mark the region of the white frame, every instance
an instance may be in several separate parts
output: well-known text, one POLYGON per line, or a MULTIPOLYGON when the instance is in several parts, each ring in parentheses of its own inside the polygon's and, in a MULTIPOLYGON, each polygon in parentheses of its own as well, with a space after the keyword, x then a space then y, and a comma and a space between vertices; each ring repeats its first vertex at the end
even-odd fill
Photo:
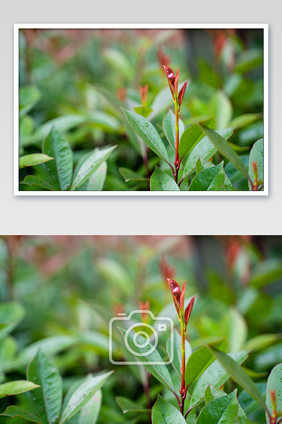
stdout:
POLYGON ((17 196, 157 196, 186 196, 252 196, 268 196, 269 192, 269 125, 269 101, 268 97, 269 77, 268 24, 190 24, 129 24, 127 23, 105 24, 34 24, 14 24, 14 195, 17 196), (19 106, 18 102, 19 94, 19 63, 18 56, 19 48, 18 37, 20 29, 55 29, 61 29, 132 29, 136 28, 141 29, 194 29, 203 28, 214 29, 219 28, 226 29, 230 28, 243 29, 263 29, 264 38, 264 96, 263 111, 264 133, 264 191, 213 191, 193 191, 195 192, 184 191, 100 191, 19 191, 19 106))

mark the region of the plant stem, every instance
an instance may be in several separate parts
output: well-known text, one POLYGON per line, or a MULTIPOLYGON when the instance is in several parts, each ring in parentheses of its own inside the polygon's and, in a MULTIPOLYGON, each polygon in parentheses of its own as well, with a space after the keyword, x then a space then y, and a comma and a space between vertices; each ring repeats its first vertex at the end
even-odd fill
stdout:
POLYGON ((175 167, 175 171, 174 175, 176 183, 177 183, 178 177, 178 173, 180 164, 179 159, 179 113, 178 98, 176 97, 174 102, 175 106, 175 161, 174 163, 175 167))
POLYGON ((181 319, 181 362, 182 360, 181 369, 181 390, 180 388, 181 400, 180 410, 182 414, 183 416, 184 414, 184 405, 187 391, 185 381, 185 329, 184 316, 182 316, 181 319))

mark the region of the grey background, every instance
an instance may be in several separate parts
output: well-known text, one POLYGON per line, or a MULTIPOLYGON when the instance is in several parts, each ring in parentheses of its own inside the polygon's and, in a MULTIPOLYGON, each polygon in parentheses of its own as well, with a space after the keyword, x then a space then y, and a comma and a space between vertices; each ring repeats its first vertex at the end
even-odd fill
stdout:
POLYGON ((223 0, 189 2, 188 0, 175 2, 144 0, 103 1, 83 0, 76 2, 61 0, 38 1, 32 0, 11 0, 2 5, 0 33, 1 66, 0 71, 0 115, 1 119, 0 138, 0 234, 282 234, 281 214, 282 210, 282 141, 281 130, 282 62, 281 43, 282 39, 281 6, 278 1, 272 0, 265 2, 239 0, 227 2, 223 0), (13 163, 13 23, 116 23, 269 23, 269 50, 270 58, 269 81, 269 197, 163 197, 17 197, 13 195, 14 168, 13 163))

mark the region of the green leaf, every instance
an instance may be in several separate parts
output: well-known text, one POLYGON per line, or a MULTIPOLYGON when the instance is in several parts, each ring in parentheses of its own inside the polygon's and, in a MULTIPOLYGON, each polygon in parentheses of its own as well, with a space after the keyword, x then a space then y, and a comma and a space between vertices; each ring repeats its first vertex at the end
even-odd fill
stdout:
POLYGON ((103 188, 106 179, 107 171, 107 163, 105 160, 100 166, 90 177, 86 183, 86 190, 89 191, 101 191, 103 188))
POLYGON ((237 154, 232 148, 225 140, 222 136, 215 131, 209 128, 208 128, 201 124, 199 124, 201 129, 219 152, 228 160, 232 163, 233 163, 236 168, 241 171, 243 175, 245 175, 247 179, 249 178, 247 170, 245 168, 243 163, 240 158, 237 154))
POLYGON ((44 423, 52 424, 59 418, 61 409, 62 399, 62 380, 57 369, 51 360, 45 355, 41 349, 39 349, 36 355, 30 364, 27 373, 29 380, 40 385, 40 388, 32 393, 32 398, 35 404, 39 416, 43 419, 44 423))
POLYGON ((32 175, 27 175, 24 179, 24 180, 19 183, 31 186, 36 186, 52 191, 56 191, 56 187, 48 182, 44 180, 39 177, 32 175))
POLYGON ((208 385, 205 392, 205 402, 206 404, 215 399, 226 395, 226 394, 223 390, 219 389, 216 388, 211 385, 208 385))
POLYGON ((156 167, 151 177, 150 182, 150 187, 151 191, 178 191, 180 190, 174 179, 171 177, 165 172, 156 167))
POLYGON ((211 401, 202 409, 200 414, 197 420, 197 424, 227 424, 234 423, 236 418, 238 414, 238 408, 239 406, 236 394, 236 390, 228 395, 222 396, 215 399, 211 401))
POLYGON ((84 182, 88 180, 95 171, 101 166, 104 161, 106 161, 112 152, 116 147, 116 146, 106 148, 102 149, 96 149, 92 152, 84 156, 78 163, 76 167, 74 172, 73 179, 71 187, 71 190, 75 190, 79 188, 84 182))
POLYGON ((35 384, 31 381, 21 380, 17 380, 9 382, 0 385, 0 399, 7 396, 15 395, 29 391, 39 387, 39 385, 35 384))
POLYGON ((150 410, 145 408, 137 403, 129 399, 124 397, 119 396, 115 398, 117 403, 121 409, 123 413, 123 414, 132 413, 136 413, 149 412, 150 410))
POLYGON ((41 145, 43 141, 48 135, 54 127, 61 133, 64 133, 87 120, 87 117, 82 116, 78 115, 66 115, 53 119, 47 122, 42 125, 35 131, 33 135, 29 135, 21 139, 21 146, 37 145, 41 145))
POLYGON ((155 424, 186 424, 186 422, 183 416, 178 409, 177 409, 171 404, 166 401, 160 396, 158 396, 158 398, 152 409, 152 423, 155 424))
MULTIPOLYGON (((185 374, 185 378, 186 386, 191 386, 192 382, 199 378, 202 373, 209 367, 214 360, 213 354, 209 351, 208 346, 202 346, 193 352, 189 358, 186 364, 185 374)), ((218 347, 222 345, 224 339, 219 339, 209 344, 212 346, 218 347)))
POLYGON ((132 64, 128 59, 127 56, 120 51, 116 49, 110 48, 107 48, 103 49, 102 54, 103 58, 106 62, 113 70, 119 74, 121 78, 124 78, 130 81, 134 78, 135 72, 135 70, 132 64))
MULTIPOLYGON (((207 368, 199 378, 196 383, 193 389, 191 396, 190 405, 195 405, 199 403, 204 396, 206 388, 209 384, 214 386, 216 388, 220 387, 228 380, 229 376, 228 372, 224 368, 218 361, 215 361, 207 368)), ((247 356, 247 352, 240 352, 232 353, 228 355, 237 362, 241 363, 246 360, 247 356)))
POLYGON ((263 349, 274 343, 278 340, 282 338, 280 334, 261 334, 247 341, 244 346, 244 349, 248 351, 255 351, 263 349))
POLYGON ((5 368, 5 370, 13 370, 27 365, 34 357, 40 348, 47 356, 52 356, 69 347, 74 344, 77 340, 75 337, 71 336, 57 335, 59 336, 52 336, 38 341, 33 343, 21 351, 17 358, 15 359, 9 364, 5 368))
MULTIPOLYGON (((282 376, 282 364, 280 363, 275 366, 272 370, 268 378, 267 384, 266 395, 266 404, 268 411, 269 411, 271 415, 273 411, 273 408, 271 400, 270 391, 273 390, 275 391, 277 403, 277 412, 278 410, 281 414, 282 412, 282 392, 281 388, 282 376)), ((266 419, 268 424, 270 423, 269 418, 267 413, 266 415, 266 419)))
POLYGON ((219 91, 212 97, 211 102, 211 111, 212 113, 215 117, 216 125, 216 129, 222 129, 227 127, 232 117, 232 105, 229 99, 225 94, 223 91, 219 91))
MULTIPOLYGON (((175 328, 174 332, 173 337, 169 337, 167 342, 167 346, 166 349, 168 354, 171 359, 173 358, 172 364, 179 377, 181 377, 181 366, 182 362, 181 349, 181 337, 177 330, 175 328)), ((192 350, 191 346, 187 340, 185 340, 185 356, 186 362, 192 353, 192 350)))
POLYGON ((279 280, 282 276, 282 260, 277 258, 272 258, 260 262, 254 267, 251 278, 248 284, 254 287, 259 288, 275 282, 279 280))
POLYGON ((204 136, 204 134, 198 124, 193 124, 187 128, 186 129, 183 133, 180 139, 179 150, 179 155, 181 159, 193 149, 204 136))
POLYGON ((244 389, 265 409, 265 404, 263 399, 258 389, 252 380, 234 359, 226 354, 210 346, 209 348, 215 357, 221 364, 234 381, 244 389))
POLYGON ((113 371, 104 374, 96 376, 91 376, 74 391, 66 405, 63 411, 60 419, 59 424, 63 424, 71 418, 85 406, 98 390, 102 387, 109 377, 113 372, 113 371))
MULTIPOLYGON (((163 362, 163 360, 157 349, 153 349, 151 344, 145 343, 146 347, 144 344, 145 338, 136 333, 133 336, 132 331, 128 333, 127 341, 130 348, 134 351, 139 353, 138 360, 144 364, 144 365, 151 374, 166 387, 170 390, 174 392, 174 388, 170 373, 167 367, 163 362), (148 346, 152 348, 152 352, 148 354, 148 346), (136 338, 134 342, 134 337, 136 338), (144 347, 141 346, 144 345, 144 347)), ((123 328, 119 328, 123 336, 125 336, 126 332, 123 328)))
MULTIPOLYGON (((259 139, 261 140, 256 141, 253 146, 250 153, 249 162, 249 175, 253 183, 255 178, 252 164, 255 162, 257 163, 258 173, 258 181, 262 183, 263 183, 264 179, 264 143, 263 139, 259 139)), ((249 183, 249 188, 250 186, 250 181, 249 183)))
POLYGON ((236 308, 232 307, 228 311, 223 317, 220 324, 220 328, 222 329, 222 334, 226 334, 228 341, 228 351, 233 352, 241 350, 245 341, 247 337, 247 326, 245 321, 243 317, 240 313, 236 308))
POLYGON ((145 143, 151 150, 168 163, 169 163, 169 158, 165 146, 158 133, 156 129, 147 119, 136 113, 122 108, 123 111, 129 123, 137 134, 145 143))
POLYGON ((197 174, 192 181, 189 187, 189 191, 223 191, 226 187, 225 182, 227 178, 225 175, 223 168, 223 161, 219 164, 205 169, 197 174))
POLYGON ((19 117, 20 119, 29 112, 38 101, 40 98, 40 93, 36 86, 25 86, 20 88, 19 93, 19 117))
POLYGON ((24 316, 24 310, 21 305, 15 302, 10 302, 12 303, 7 303, 0 305, 0 340, 6 337, 18 324, 22 319, 24 316))
POLYGON ((132 293, 134 289, 134 283, 127 271, 121 264, 113 259, 103 258, 96 261, 96 265, 98 272, 103 279, 110 285, 112 289, 118 288, 120 290, 124 293, 128 295, 132 293))
MULTIPOLYGON (((203 159, 207 161, 213 157, 217 150, 211 141, 206 136, 200 140, 197 144, 190 152, 184 167, 183 175, 188 174, 191 170, 195 168, 196 163, 199 158, 203 159)), ((232 129, 229 128, 224 130, 219 130, 217 131, 226 141, 232 134, 232 129)))
POLYGON ((86 404, 81 410, 79 417, 78 424, 95 424, 97 421, 99 414, 101 406, 102 400, 102 394, 101 390, 98 390, 93 396, 86 404))
POLYGON ((153 109, 149 108, 151 107, 145 106, 140 106, 138 107, 134 107, 134 111, 139 114, 146 118, 150 115, 153 110, 153 109))
POLYGON ((136 181, 143 182, 147 181, 147 179, 136 172, 132 171, 133 170, 126 168, 122 167, 118 169, 120 173, 126 182, 136 181))
POLYGON ((41 164, 54 159, 54 158, 51 157, 44 154, 28 154, 30 155, 25 155, 19 158, 19 167, 20 169, 25 167, 34 166, 41 164))
POLYGON ((51 131, 45 140, 43 144, 43 153, 55 159, 51 161, 46 163, 46 167, 49 173, 50 177, 50 182, 59 190, 67 190, 70 186, 72 177, 73 165, 73 156, 72 151, 69 144, 57 130, 54 126, 51 131))
POLYGON ((247 114, 245 114, 238 116, 231 121, 230 120, 229 126, 232 128, 237 129, 245 127, 257 121, 261 116, 261 114, 249 113, 247 114))
POLYGON ((8 406, 7 408, 0 416, 4 416, 16 418, 17 417, 23 418, 26 420, 40 424, 42 424, 42 420, 38 416, 33 413, 30 412, 23 408, 16 406, 8 406))
MULTIPOLYGON (((170 108, 166 116, 164 117, 163 122, 163 129, 166 137, 170 145, 175 152, 175 141, 176 137, 175 128, 175 115, 170 108)), ((180 139, 185 129, 184 126, 183 122, 180 118, 179 123, 179 135, 180 139)))
POLYGON ((236 61, 236 65, 234 69, 234 71, 241 74, 245 73, 262 66, 263 64, 263 52, 261 49, 257 48, 252 48, 244 51, 239 55, 236 61))

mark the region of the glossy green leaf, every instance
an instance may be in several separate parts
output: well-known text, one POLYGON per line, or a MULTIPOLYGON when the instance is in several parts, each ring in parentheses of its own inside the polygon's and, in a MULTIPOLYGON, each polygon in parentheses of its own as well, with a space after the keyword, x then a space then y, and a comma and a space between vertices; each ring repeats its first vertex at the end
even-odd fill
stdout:
POLYGON ((168 163, 169 163, 169 158, 165 146, 156 129, 147 119, 136 113, 122 108, 123 111, 129 123, 137 134, 151 150, 153 150, 157 155, 168 163))
POLYGON ((180 190, 174 179, 168 175, 168 174, 157 167, 156 167, 151 177, 150 182, 150 187, 151 191, 178 191, 180 190))
POLYGON ((40 424, 42 424, 42 420, 33 412, 29 412, 29 411, 21 407, 15 406, 8 406, 7 408, 0 416, 4 416, 16 418, 17 417, 22 418, 25 420, 33 422, 40 424))
POLYGON ((237 154, 221 135, 215 131, 209 128, 208 128, 201 124, 199 124, 202 130, 218 151, 228 160, 232 163, 233 163, 236 168, 241 171, 243 175, 245 175, 247 179, 248 177, 248 173, 244 166, 244 165, 240 158, 237 154))
MULTIPOLYGON (((261 140, 256 141, 253 146, 250 153, 249 162, 249 174, 252 181, 253 182, 254 182, 254 178, 253 163, 255 163, 256 161, 258 172, 258 181, 262 183, 263 183, 264 179, 264 143, 263 139, 259 139, 261 140)), ((249 182, 249 186, 250 188, 250 184, 249 182)))
POLYGON ((105 383, 109 377, 112 373, 112 371, 105 374, 100 375, 96 376, 91 376, 78 387, 71 396, 64 408, 60 419, 59 424, 63 424, 71 418, 85 406, 94 395, 105 383))
MULTIPOLYGON (((196 163, 199 158, 203 159, 207 161, 213 157, 217 150, 213 143, 209 140, 207 136, 203 137, 197 144, 190 152, 186 161, 184 168, 183 174, 188 174, 191 170, 195 168, 196 163)), ((228 128, 228 129, 220 130, 216 131, 226 140, 232 135, 232 129, 228 128)))
MULTIPOLYGON (((173 335, 173 337, 169 337, 167 343, 167 348, 166 346, 167 352, 168 354, 171 359, 173 358, 172 364, 179 377, 181 377, 181 365, 182 361, 181 350, 181 337, 177 330, 175 328, 173 335)), ((185 356, 186 362, 192 353, 192 349, 190 344, 186 339, 185 342, 185 356)))
POLYGON ((0 399, 7 396, 15 395, 29 391, 38 388, 39 386, 38 384, 34 384, 32 381, 20 380, 14 380, 16 381, 11 381, 0 385, 0 399))
POLYGON ((154 405, 152 409, 152 423, 155 424, 186 424, 186 422, 183 416, 178 409, 177 409, 171 404, 166 401, 160 396, 158 396, 158 398, 154 405))
POLYGON ((101 390, 98 390, 93 396, 86 404, 81 410, 79 417, 78 424, 95 424, 97 421, 101 407, 102 399, 102 394, 101 390))
MULTIPOLYGON (((170 390, 174 391, 174 388, 170 373, 161 356, 157 349, 152 349, 151 353, 148 354, 148 349, 150 350, 152 347, 152 345, 147 343, 145 347, 141 347, 143 346, 146 339, 137 333, 135 334, 136 342, 134 340, 134 336, 131 331, 128 334, 127 341, 130 348, 134 351, 139 353, 138 360, 144 364, 144 365, 151 374, 166 387, 170 390)), ((119 328, 123 336, 125 336, 126 330, 119 328)))
MULTIPOLYGON (((206 389, 208 385, 212 385, 216 388, 220 387, 227 381, 229 377, 229 373, 225 369, 218 361, 215 361, 207 368, 199 378, 196 383, 193 389, 191 396, 190 404, 195 405, 199 403, 204 396, 206 389)), ((240 352, 232 353, 228 355, 237 362, 241 363, 246 360, 247 356, 247 352, 240 352)))
POLYGON ((210 346, 209 348, 215 357, 221 364, 230 376, 235 382, 249 393, 265 410, 265 404, 263 399, 259 391, 254 383, 251 379, 234 359, 226 354, 210 346))
POLYGON ((69 144, 58 131, 54 126, 51 131, 45 140, 43 144, 43 153, 55 159, 45 164, 50 176, 50 182, 59 190, 68 190, 70 186, 72 177, 73 165, 73 156, 72 151, 69 144))
POLYGON ((54 159, 54 158, 51 157, 44 154, 40 154, 36 153, 37 154, 33 154, 25 155, 19 158, 19 167, 20 169, 25 167, 34 166, 41 164, 54 159))
POLYGON ((39 177, 32 175, 27 175, 24 179, 24 180, 19 183, 21 184, 43 188, 47 190, 54 191, 56 191, 56 187, 48 182, 44 180, 39 177))
MULTIPOLYGON (((266 405, 271 415, 273 411, 273 406, 271 400, 270 391, 273 390, 275 391, 277 403, 277 411, 279 411, 282 415, 282 364, 280 363, 275 366, 272 370, 268 378, 267 384, 266 395, 266 405)), ((270 423, 270 421, 267 413, 266 415, 266 419, 268 424, 270 423)))
POLYGON ((95 171, 101 166, 104 161, 106 161, 112 152, 116 147, 116 146, 100 149, 96 149, 92 152, 81 159, 77 165, 74 172, 73 179, 71 187, 71 190, 75 190, 79 188, 84 182, 88 180, 95 171))
POLYGON ((119 397, 116 397, 116 401, 119 406, 124 414, 131 413, 138 413, 149 412, 150 410, 145 408, 137 403, 138 402, 133 402, 133 401, 127 398, 121 396, 117 396, 119 397))
POLYGON ((179 150, 179 154, 180 158, 182 158, 191 151, 204 136, 204 134, 199 125, 195 123, 186 128, 182 135, 180 139, 179 150))
POLYGON ((82 116, 78 115, 65 115, 51 120, 43 124, 31 135, 29 135, 21 139, 21 146, 37 145, 39 146, 48 135, 55 126, 58 132, 64 133, 77 126, 87 121, 87 117, 82 116))
MULTIPOLYGON (((167 114, 164 118, 162 123, 164 132, 169 143, 173 150, 175 151, 175 142, 176 138, 175 125, 175 115, 172 111, 170 108, 167 114)), ((180 118, 179 121, 179 136, 180 140, 185 128, 183 122, 180 118)))
POLYGON ((103 188, 106 179, 107 171, 107 163, 105 160, 100 166, 90 177, 86 183, 86 190, 89 191, 101 191, 103 188))
POLYGON ((0 340, 7 336, 18 324, 22 319, 24 316, 24 310, 20 304, 15 302, 10 302, 12 303, 5 303, 0 305, 0 340))
POLYGON ((224 172, 223 165, 223 161, 221 163, 215 166, 210 167, 203 170, 196 175, 192 181, 189 187, 189 191, 221 191, 225 189, 229 189, 232 187, 230 181, 226 176, 224 172))
MULTIPOLYGON (((186 386, 190 386, 192 382, 199 378, 202 373, 209 367, 214 360, 213 354, 209 351, 208 346, 202 346, 194 351, 189 358, 186 364, 185 377, 186 386)), ((211 346, 220 347, 223 343, 223 339, 219 339, 221 340, 217 340, 210 344, 211 346)))
POLYGON ((62 379, 56 367, 50 359, 45 355, 41 349, 39 349, 35 357, 31 362, 27 371, 28 379, 36 384, 40 384, 40 388, 36 390, 32 393, 32 398, 36 407, 37 413, 43 420, 44 423, 52 424, 59 418, 61 409, 62 399, 62 379))
POLYGON ((205 402, 206 404, 215 399, 226 395, 226 394, 223 390, 219 389, 216 388, 211 385, 208 385, 205 392, 205 402))
POLYGON ((36 86, 25 86, 20 88, 19 93, 19 117, 20 119, 30 111, 38 101, 40 98, 40 93, 36 86))
POLYGON ((209 402, 202 410, 197 420, 197 424, 227 424, 234 423, 236 418, 238 414, 238 407, 239 407, 236 394, 236 391, 231 393, 231 394, 219 397, 209 402))

